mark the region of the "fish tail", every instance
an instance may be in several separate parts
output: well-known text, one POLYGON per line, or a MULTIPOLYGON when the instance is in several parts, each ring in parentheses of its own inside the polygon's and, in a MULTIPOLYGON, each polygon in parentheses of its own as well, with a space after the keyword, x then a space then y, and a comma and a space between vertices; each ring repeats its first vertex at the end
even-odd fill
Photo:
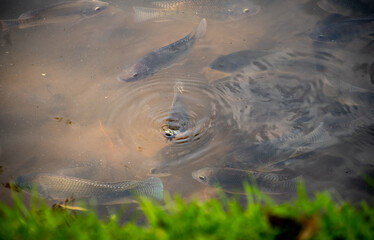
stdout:
POLYGON ((157 177, 151 177, 139 183, 137 187, 134 190, 135 195, 140 196, 148 197, 149 198, 153 198, 158 200, 162 200, 163 198, 163 185, 161 180, 157 177))
POLYGON ((166 10, 157 8, 138 7, 134 6, 133 8, 135 13, 135 21, 138 22, 143 22, 148 20, 160 18, 166 15, 166 10))
POLYGON ((181 80, 177 80, 174 87, 174 92, 179 92, 181 95, 184 91, 184 89, 183 82, 181 80))
POLYGON ((1 32, 2 33, 1 35, 5 43, 5 45, 12 45, 9 29, 13 26, 18 26, 17 21, 9 20, 0 20, 1 32))
POLYGON ((18 20, 14 20, 11 19, 7 20, 0 20, 0 24, 2 32, 8 32, 11 27, 17 26, 19 25, 18 20))
POLYGON ((9 28, 7 23, 6 20, 0 20, 0 24, 2 32, 7 32, 9 28))
POLYGON ((196 34, 195 34, 197 42, 199 39, 199 38, 203 37, 205 35, 207 26, 207 22, 205 18, 203 18, 200 23, 196 31, 196 34))

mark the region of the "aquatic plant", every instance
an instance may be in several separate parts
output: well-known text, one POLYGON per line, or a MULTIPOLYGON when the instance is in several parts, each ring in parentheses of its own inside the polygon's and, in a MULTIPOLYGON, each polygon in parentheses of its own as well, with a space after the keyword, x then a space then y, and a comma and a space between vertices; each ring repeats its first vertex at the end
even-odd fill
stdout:
POLYGON ((193 201, 187 202, 178 196, 172 198, 166 197, 165 206, 146 199, 140 201, 141 210, 146 216, 148 223, 144 225, 132 220, 120 225, 120 214, 111 214, 107 220, 101 220, 93 210, 78 212, 61 208, 51 208, 42 200, 32 197, 30 207, 25 206, 18 193, 13 193, 14 203, 11 207, 0 201, 0 239, 126 239, 374 239, 374 208, 365 203, 355 207, 348 203, 336 204, 327 192, 317 194, 313 200, 308 199, 303 187, 299 187, 299 197, 294 201, 282 204, 276 204, 269 198, 255 188, 247 187, 247 195, 248 203, 245 208, 235 200, 231 200, 225 197, 221 199, 212 199, 205 202, 193 201))

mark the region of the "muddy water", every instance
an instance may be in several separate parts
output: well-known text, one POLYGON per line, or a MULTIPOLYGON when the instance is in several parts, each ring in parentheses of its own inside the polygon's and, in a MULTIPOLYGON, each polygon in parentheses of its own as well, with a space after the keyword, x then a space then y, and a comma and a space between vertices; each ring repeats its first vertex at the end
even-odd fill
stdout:
MULTIPOLYGON (((1 182, 6 182, 20 175, 36 172, 58 173, 103 181, 116 181, 146 178, 151 175, 160 176, 167 192, 180 194, 187 199, 193 196, 203 199, 215 196, 214 189, 193 179, 192 172, 205 167, 221 167, 249 159, 253 153, 237 154, 257 144, 286 135, 300 127, 305 135, 317 128, 321 122, 327 123, 330 138, 323 146, 312 144, 308 154, 284 157, 277 167, 292 169, 304 179, 310 192, 326 189, 334 190, 337 197, 355 202, 371 199, 373 192, 363 179, 364 174, 373 176, 373 138, 371 126, 374 122, 372 105, 374 86, 370 74, 370 65, 374 59, 369 53, 368 40, 361 39, 342 45, 331 43, 318 43, 307 37, 317 22, 328 16, 314 1, 258 1, 262 9, 257 15, 231 22, 208 21, 207 33, 195 46, 185 59, 144 80, 132 83, 118 82, 117 76, 125 66, 132 63, 149 52, 182 38, 196 29, 198 23, 185 20, 134 22, 132 7, 136 5, 148 6, 149 1, 120 1, 112 0, 108 9, 96 16, 73 24, 65 23, 10 30, 12 45, 3 45, 0 49, 0 148, 1 182), (243 50, 256 50, 301 52, 270 68, 259 71, 243 69, 227 74, 212 72, 208 65, 218 57, 243 50), (192 129, 190 138, 166 142, 164 131, 175 94, 176 81, 183 82, 183 100, 189 111, 192 129), (295 58, 306 59, 306 64, 287 65, 295 58)), ((0 1, 0 19, 15 18, 25 11, 47 5, 56 1, 14 1, 0 1)), ((1 200, 10 202, 10 191, 0 187, 1 200)), ((294 197, 292 193, 279 199, 294 197)))

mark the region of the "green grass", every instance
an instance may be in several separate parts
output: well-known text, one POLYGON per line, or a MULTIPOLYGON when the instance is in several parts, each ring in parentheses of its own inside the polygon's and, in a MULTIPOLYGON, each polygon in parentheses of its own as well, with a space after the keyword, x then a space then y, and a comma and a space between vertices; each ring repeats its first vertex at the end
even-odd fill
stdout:
POLYGON ((29 207, 24 205, 19 194, 13 193, 14 203, 13 208, 0 201, 0 239, 174 239, 298 239, 374 239, 374 209, 364 202, 357 208, 347 203, 335 204, 328 193, 318 193, 312 201, 308 199, 304 189, 300 187, 299 196, 295 201, 282 204, 275 204, 268 197, 254 189, 248 187, 248 204, 244 209, 237 201, 224 199, 220 201, 214 199, 204 202, 192 201, 187 203, 177 196, 172 199, 168 198, 163 205, 144 199, 139 203, 148 221, 147 225, 141 225, 133 221, 120 224, 121 216, 113 214, 105 221, 99 219, 94 211, 87 211, 77 214, 73 211, 62 209, 57 210, 50 207, 44 202, 33 197, 29 207))

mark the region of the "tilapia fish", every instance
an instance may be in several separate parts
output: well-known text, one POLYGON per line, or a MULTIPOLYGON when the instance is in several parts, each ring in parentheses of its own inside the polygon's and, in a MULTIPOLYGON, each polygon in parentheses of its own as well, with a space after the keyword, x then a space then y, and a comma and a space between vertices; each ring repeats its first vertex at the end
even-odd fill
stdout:
POLYGON ((305 58, 306 54, 287 49, 278 52, 274 52, 263 50, 245 50, 236 52, 226 55, 220 56, 212 62, 209 66, 211 69, 216 70, 222 72, 231 73, 239 71, 250 72, 254 72, 270 70, 275 69, 280 67, 284 67, 288 66, 292 67, 296 65, 306 65, 306 61, 301 59, 305 58))
POLYGON ((351 0, 321 0, 317 2, 317 4, 320 8, 329 13, 338 14, 346 16, 356 16, 373 15, 374 13, 374 2, 370 3, 369 1, 351 0))
POLYGON ((238 169, 209 167, 207 168, 203 168, 193 172, 192 175, 194 179, 204 184, 215 187, 221 187, 223 191, 236 194, 245 194, 245 190, 243 186, 244 182, 258 187, 262 191, 269 194, 274 194, 295 193, 297 182, 300 178, 297 174, 290 170, 286 170, 279 172, 263 172, 249 171, 238 169))
POLYGON ((257 14, 261 8, 250 1, 237 0, 231 1, 233 0, 174 0, 172 1, 156 1, 151 3, 155 6, 155 8, 141 7, 134 7, 135 15, 135 20, 139 22, 154 19, 166 17, 171 18, 184 19, 191 20, 203 18, 207 18, 211 20, 222 21, 229 21, 241 19, 245 17, 257 14))
POLYGON ((76 22, 82 19, 96 15, 102 12, 108 7, 108 3, 99 1, 79 0, 81 1, 72 1, 62 2, 55 4, 50 5, 46 7, 26 12, 20 15, 18 19, 0 20, 2 26, 3 32, 14 26, 18 26, 18 28, 26 28, 46 24, 58 23, 71 22, 76 22))
POLYGON ((141 58, 134 63, 125 67, 118 77, 118 79, 126 82, 130 82, 139 80, 144 79, 162 69, 170 67, 171 65, 184 58, 189 52, 197 41, 204 35, 206 31, 207 23, 205 19, 202 19, 194 35, 191 33, 185 37, 175 42, 161 48, 153 51, 146 55, 141 58))
POLYGON ((369 36, 374 33, 374 17, 362 18, 343 18, 337 15, 333 15, 327 19, 317 24, 314 29, 309 35, 310 38, 316 41, 327 42, 349 42, 358 37, 362 37, 369 36))
POLYGON ((165 132, 165 137, 170 140, 171 140, 176 137, 181 133, 183 133, 187 131, 190 127, 190 119, 188 109, 186 105, 184 103, 182 99, 183 86, 181 82, 178 82, 174 88, 175 92, 174 100, 171 109, 169 116, 167 120, 168 124, 167 126, 168 128, 165 132))
POLYGON ((236 149, 223 157, 223 162, 225 166, 231 168, 250 169, 254 169, 267 171, 276 169, 276 165, 287 160, 313 151, 319 148, 330 146, 335 143, 335 138, 331 137, 325 128, 323 121, 314 130, 303 136, 301 129, 296 129, 286 136, 241 148, 236 149))
POLYGON ((38 192, 42 197, 55 200, 64 200, 71 197, 77 200, 82 200, 95 199, 98 204, 112 204, 121 203, 132 197, 136 197, 143 196, 160 200, 163 200, 163 185, 160 179, 155 177, 149 178, 143 181, 136 181, 136 180, 117 182, 100 182, 91 180, 72 177, 42 173, 40 174, 34 174, 18 176, 15 181, 16 185, 26 192, 30 192, 34 184, 38 192))

